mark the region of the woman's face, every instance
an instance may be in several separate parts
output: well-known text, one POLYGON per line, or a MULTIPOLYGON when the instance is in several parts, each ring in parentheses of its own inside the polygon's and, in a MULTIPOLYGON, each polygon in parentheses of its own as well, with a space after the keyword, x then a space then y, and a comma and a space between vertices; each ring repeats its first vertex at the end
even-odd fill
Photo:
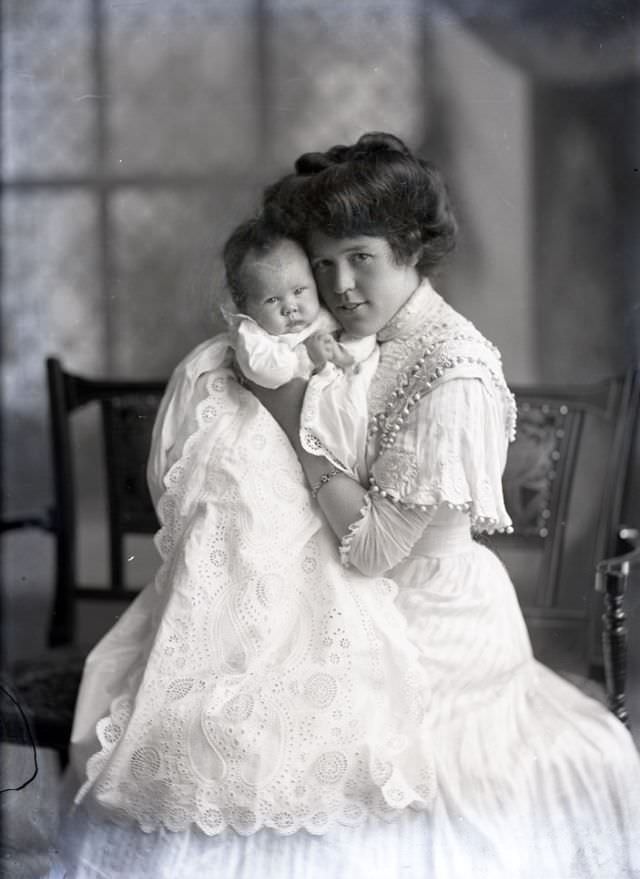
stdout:
POLYGON ((398 264, 386 238, 362 235, 351 238, 333 238, 315 230, 309 237, 308 253, 321 297, 335 317, 349 334, 359 337, 375 334, 383 328, 417 288, 420 282, 420 277, 415 267, 417 256, 407 264, 398 264))

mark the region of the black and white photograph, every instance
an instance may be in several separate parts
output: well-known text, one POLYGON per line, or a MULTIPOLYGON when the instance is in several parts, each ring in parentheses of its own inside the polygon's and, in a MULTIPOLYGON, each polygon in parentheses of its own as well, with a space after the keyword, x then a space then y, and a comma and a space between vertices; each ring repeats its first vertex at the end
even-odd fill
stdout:
POLYGON ((10 879, 640 879, 640 6, 633 0, 2 0, 0 6, 1 569, 0 688, 0 876, 10 879))

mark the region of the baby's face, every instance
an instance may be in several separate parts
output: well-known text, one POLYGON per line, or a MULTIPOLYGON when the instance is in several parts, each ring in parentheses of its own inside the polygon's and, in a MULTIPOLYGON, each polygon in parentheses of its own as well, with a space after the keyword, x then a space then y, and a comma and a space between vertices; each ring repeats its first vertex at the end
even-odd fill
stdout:
POLYGON ((247 254, 243 262, 241 273, 241 284, 246 297, 245 312, 270 334, 279 335, 301 331, 318 316, 320 306, 315 281, 306 255, 300 246, 290 240, 282 240, 266 255, 247 254))

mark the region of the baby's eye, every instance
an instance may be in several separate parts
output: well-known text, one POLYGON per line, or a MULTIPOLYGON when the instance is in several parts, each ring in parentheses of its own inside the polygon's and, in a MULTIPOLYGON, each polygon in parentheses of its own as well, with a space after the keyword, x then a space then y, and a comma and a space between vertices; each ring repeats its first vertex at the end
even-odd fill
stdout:
POLYGON ((278 299, 275 295, 264 300, 264 303, 268 305, 274 304, 278 302, 278 299))
POLYGON ((301 295, 306 292, 307 288, 305 287, 299 287, 294 290, 294 295, 298 296, 301 295))

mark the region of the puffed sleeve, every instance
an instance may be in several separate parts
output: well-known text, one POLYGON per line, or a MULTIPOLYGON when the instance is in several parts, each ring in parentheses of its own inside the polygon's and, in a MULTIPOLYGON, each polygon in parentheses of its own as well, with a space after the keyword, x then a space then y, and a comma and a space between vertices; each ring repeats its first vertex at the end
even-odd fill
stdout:
POLYGON ((503 397, 481 378, 455 378, 438 385, 415 406, 392 445, 381 453, 371 468, 372 487, 360 518, 352 526, 342 542, 341 553, 344 562, 371 573, 383 561, 392 567, 407 556, 441 505, 468 512, 474 531, 509 530, 511 522, 504 504, 501 479, 506 459, 508 438, 503 397))

